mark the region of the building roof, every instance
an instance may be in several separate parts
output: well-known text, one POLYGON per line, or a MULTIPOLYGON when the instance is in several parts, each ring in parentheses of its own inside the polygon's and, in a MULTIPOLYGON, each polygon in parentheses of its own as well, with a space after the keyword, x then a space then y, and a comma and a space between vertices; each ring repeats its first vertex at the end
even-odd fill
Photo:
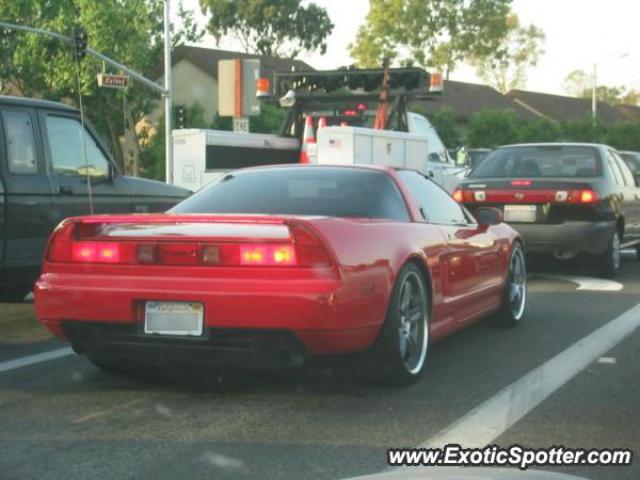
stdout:
POLYGON ((626 121, 634 121, 632 122, 640 121, 640 106, 630 105, 618 105, 614 107, 622 116, 624 116, 626 121))
POLYGON ((46 100, 16 96, 6 95, 0 95, 0 104, 26 107, 54 109, 68 111, 77 111, 76 109, 62 103, 46 100))
MULTIPOLYGON (((172 53, 172 66, 183 60, 188 60, 204 72, 217 79, 218 75, 218 61, 223 60, 240 58, 247 59, 259 59, 260 63, 261 77, 272 78, 275 71, 291 71, 292 67, 298 70, 313 70, 313 67, 302 61, 269 56, 250 54, 239 52, 229 51, 199 47, 182 45, 175 48, 172 53)), ((160 78, 164 73, 164 67, 161 63, 154 73, 154 78, 160 78)))
POLYGON ((512 99, 502 94, 490 86, 449 80, 445 80, 443 94, 438 98, 415 102, 425 109, 427 113, 434 113, 443 108, 447 107, 453 110, 458 121, 467 122, 473 114, 483 109, 509 109, 515 112, 520 119, 530 121, 540 117, 540 116, 519 104, 512 99))
MULTIPOLYGON (((533 110, 551 119, 562 122, 587 118, 592 115, 592 103, 591 99, 580 98, 542 93, 519 90, 512 90, 507 96, 533 110)), ((618 122, 625 121, 625 117, 613 107, 606 103, 602 102, 597 102, 597 117, 606 127, 618 122)))

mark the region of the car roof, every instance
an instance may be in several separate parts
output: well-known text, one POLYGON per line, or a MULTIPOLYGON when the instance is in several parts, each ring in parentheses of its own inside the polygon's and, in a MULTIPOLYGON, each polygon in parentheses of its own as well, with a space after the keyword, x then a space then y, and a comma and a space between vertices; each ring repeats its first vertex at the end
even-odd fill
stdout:
POLYGON ((78 110, 62 103, 47 100, 16 96, 0 95, 0 105, 26 106, 36 108, 44 108, 68 111, 76 111, 78 110))
POLYGON ((602 149, 607 148, 613 148, 609 146, 604 144, 583 142, 542 142, 538 143, 529 143, 513 144, 501 146, 496 149, 516 147, 550 147, 557 146, 586 147, 590 147, 602 149))

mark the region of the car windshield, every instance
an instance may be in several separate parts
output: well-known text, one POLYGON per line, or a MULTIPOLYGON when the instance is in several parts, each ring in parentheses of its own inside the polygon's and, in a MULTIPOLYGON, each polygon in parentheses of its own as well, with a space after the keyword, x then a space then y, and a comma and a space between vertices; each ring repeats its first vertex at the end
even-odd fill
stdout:
POLYGON ((519 146, 507 147, 496 150, 487 156, 475 170, 469 176, 473 178, 487 178, 491 177, 500 178, 527 177, 533 178, 556 177, 596 177, 602 174, 601 162, 597 148, 586 146, 565 146, 561 145, 539 146, 519 146))
POLYGON ((624 152, 619 154, 623 158, 625 162, 634 173, 640 173, 640 153, 636 152, 624 152))
POLYGON ((408 214, 401 195, 390 177, 383 172, 353 168, 297 167, 281 168, 259 169, 229 174, 173 208, 170 213, 214 213, 315 215, 341 217, 385 218, 404 221, 408 220, 408 214))

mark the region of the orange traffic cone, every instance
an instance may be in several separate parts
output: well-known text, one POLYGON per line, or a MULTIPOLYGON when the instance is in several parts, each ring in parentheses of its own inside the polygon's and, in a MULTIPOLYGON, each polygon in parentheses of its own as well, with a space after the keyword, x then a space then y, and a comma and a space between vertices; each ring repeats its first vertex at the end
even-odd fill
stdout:
POLYGON ((318 123, 318 131, 323 128, 326 127, 327 127, 327 118, 325 117, 320 117, 318 123))
POLYGON ((313 119, 311 116, 307 116, 306 118, 302 141, 300 156, 300 164, 306 164, 311 163, 310 150, 312 149, 311 145, 315 146, 316 142, 315 134, 313 124, 313 119))

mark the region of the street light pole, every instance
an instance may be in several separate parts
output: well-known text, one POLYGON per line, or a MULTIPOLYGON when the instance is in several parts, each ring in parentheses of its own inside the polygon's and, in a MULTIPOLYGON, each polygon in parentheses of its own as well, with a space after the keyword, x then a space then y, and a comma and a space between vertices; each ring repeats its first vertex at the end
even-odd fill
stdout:
POLYGON ((165 174, 166 183, 170 185, 174 183, 173 174, 173 160, 172 137, 172 99, 171 62, 171 43, 170 20, 170 0, 164 0, 164 90, 165 112, 165 174))
POLYGON ((597 112, 597 63, 594 63, 593 66, 592 90, 592 124, 595 129, 596 124, 597 112))

